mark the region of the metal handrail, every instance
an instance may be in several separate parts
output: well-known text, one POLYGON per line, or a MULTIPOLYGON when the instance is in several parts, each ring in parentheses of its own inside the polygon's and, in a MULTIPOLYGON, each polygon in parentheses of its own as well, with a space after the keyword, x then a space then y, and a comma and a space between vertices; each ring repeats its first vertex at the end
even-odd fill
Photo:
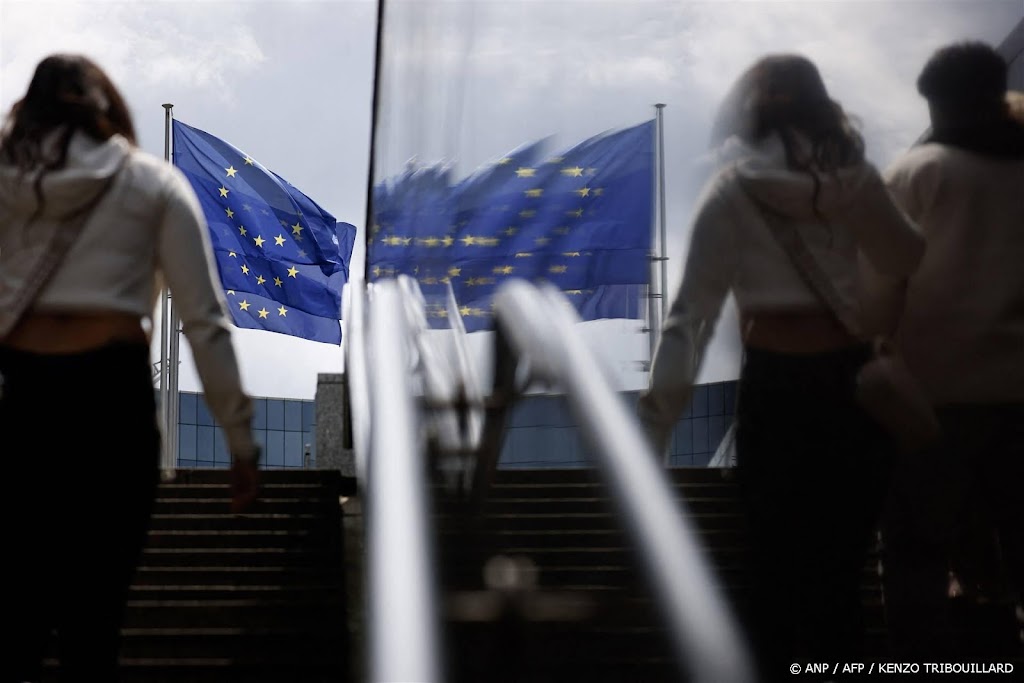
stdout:
MULTIPOLYGON (((358 418, 369 430, 357 440, 356 447, 366 449, 363 489, 366 497, 367 590, 369 661, 369 680, 377 682, 415 681, 429 683, 441 680, 439 624, 428 510, 425 446, 422 420, 411 375, 413 333, 406 313, 401 284, 390 280, 375 284, 371 304, 357 316, 363 296, 353 291, 349 328, 350 362, 364 361, 366 386, 352 388, 368 399, 368 415, 352 417, 354 429, 358 418)), ((353 413, 360 410, 353 395, 353 413)), ((359 371, 347 362, 346 371, 359 371)))
POLYGON ((345 287, 343 303, 343 336, 345 340, 345 364, 346 386, 349 396, 349 406, 357 480, 361 484, 365 482, 367 453, 369 448, 371 416, 369 411, 370 401, 369 379, 367 375, 366 312, 368 305, 368 286, 359 276, 353 276, 345 287))
POLYGON ((625 408, 606 375, 572 325, 580 319, 561 293, 549 285, 539 287, 522 280, 509 280, 500 286, 493 300, 499 334, 512 349, 516 360, 528 362, 531 376, 559 383, 631 532, 636 539, 658 603, 669 626, 670 639, 683 673, 691 680, 710 683, 754 681, 753 671, 745 642, 696 540, 694 528, 677 502, 653 452, 634 417, 625 408))

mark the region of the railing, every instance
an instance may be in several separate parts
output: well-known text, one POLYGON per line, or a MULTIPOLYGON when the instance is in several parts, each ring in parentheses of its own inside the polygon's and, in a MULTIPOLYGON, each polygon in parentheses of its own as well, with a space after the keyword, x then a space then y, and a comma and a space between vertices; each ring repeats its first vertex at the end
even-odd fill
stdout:
POLYGON ((439 629, 428 509, 425 449, 421 411, 418 406, 412 374, 415 336, 409 322, 401 284, 393 280, 374 284, 368 307, 366 289, 359 283, 349 287, 346 371, 350 374, 354 437, 366 506, 368 644, 369 648, 369 680, 382 682, 414 681, 430 683, 441 680, 439 629))
POLYGON ((672 646, 684 674, 692 681, 737 683, 754 680, 746 644, 713 578, 687 516, 677 503, 657 458, 647 443, 635 418, 628 414, 606 376, 572 326, 580 320, 561 293, 549 286, 540 287, 515 279, 500 286, 494 298, 500 348, 504 344, 511 353, 498 353, 517 368, 494 371, 497 377, 514 377, 525 368, 530 377, 560 385, 634 538, 638 545, 659 605, 668 624, 672 646))
POLYGON ((495 466, 506 405, 532 380, 560 385, 637 544, 666 622, 681 674, 694 681, 741 683, 754 680, 746 645, 704 558, 684 509, 677 503, 663 471, 641 431, 572 325, 579 319, 559 291, 519 281, 505 282, 495 294, 496 340, 494 387, 488 421, 482 430, 465 415, 482 413, 482 394, 474 384, 465 348, 456 348, 455 358, 441 352, 430 340, 418 288, 412 280, 388 280, 367 287, 358 281, 349 284, 346 306, 346 358, 357 466, 366 502, 368 647, 370 681, 440 681, 442 652, 428 500, 428 438, 440 450, 462 451, 476 444, 487 457, 476 466, 487 472, 495 466))

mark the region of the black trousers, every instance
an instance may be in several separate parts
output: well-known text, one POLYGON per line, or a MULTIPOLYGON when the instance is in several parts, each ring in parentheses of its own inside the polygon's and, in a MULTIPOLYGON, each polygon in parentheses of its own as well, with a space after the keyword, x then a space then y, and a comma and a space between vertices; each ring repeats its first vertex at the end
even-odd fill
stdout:
POLYGON ((158 482, 160 442, 148 350, 143 344, 116 344, 90 352, 60 355, 40 355, 0 348, 0 435, 5 483, 2 494, 6 577, 2 590, 5 653, 0 662, 0 681, 36 681, 44 656, 60 656, 62 681, 116 681, 121 628, 128 591, 147 531, 158 482), (56 651, 49 647, 56 632, 56 651))
POLYGON ((791 680, 790 663, 861 661, 864 627, 861 593, 863 571, 886 490, 891 445, 879 427, 857 406, 853 391, 856 372, 870 354, 867 348, 858 348, 819 354, 782 354, 748 348, 741 375, 737 414, 737 467, 748 538, 746 626, 760 664, 762 680, 791 680))
POLYGON ((1014 602, 1024 605, 1024 403, 946 405, 937 407, 944 438, 937 446, 913 459, 903 460, 898 467, 884 521, 887 604, 892 647, 896 656, 919 660, 985 659, 1020 656, 1022 650, 1013 616, 1014 602), (967 603, 974 603, 979 596, 992 603, 988 607, 1002 631, 957 637, 952 603, 948 595, 948 571, 954 570, 966 592, 967 603))

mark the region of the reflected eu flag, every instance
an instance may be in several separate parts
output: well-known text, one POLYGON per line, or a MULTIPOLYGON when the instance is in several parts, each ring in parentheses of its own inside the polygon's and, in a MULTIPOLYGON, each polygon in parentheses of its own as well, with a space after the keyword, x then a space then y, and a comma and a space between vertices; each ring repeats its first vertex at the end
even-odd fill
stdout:
POLYGON ((355 238, 355 226, 340 222, 295 187, 225 141, 175 120, 173 124, 173 163, 182 171, 196 192, 207 221, 213 250, 233 321, 238 327, 267 330, 327 343, 340 344, 341 291, 348 278, 350 260, 355 238))
POLYGON ((545 155, 545 140, 522 146, 455 183, 446 168, 414 168, 373 188, 373 224, 367 255, 369 280, 406 274, 417 278, 428 302, 428 313, 434 325, 443 326, 447 312, 444 295, 450 283, 468 331, 491 328, 491 297, 500 281, 512 277, 553 282, 573 303, 583 319, 643 317, 641 294, 649 279, 653 210, 654 121, 598 135, 554 156, 545 155))

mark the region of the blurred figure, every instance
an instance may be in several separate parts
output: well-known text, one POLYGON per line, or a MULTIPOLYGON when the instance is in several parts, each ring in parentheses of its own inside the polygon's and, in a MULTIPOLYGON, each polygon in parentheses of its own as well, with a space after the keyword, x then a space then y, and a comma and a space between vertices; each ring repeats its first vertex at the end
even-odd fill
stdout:
POLYGON ((706 186, 693 219, 691 240, 682 283, 671 305, 653 363, 649 388, 640 396, 639 414, 657 450, 664 453, 672 428, 687 405, 703 353, 727 293, 737 299, 745 356, 740 377, 736 440, 738 477, 750 540, 748 627, 766 680, 790 679, 789 665, 795 661, 856 661, 861 649, 863 621, 860 599, 861 576, 884 490, 888 439, 856 402, 853 391, 856 372, 870 354, 869 344, 849 334, 803 278, 774 231, 794 228, 839 291, 853 302, 858 295, 858 252, 864 253, 881 272, 904 277, 916 268, 923 246, 917 231, 892 202, 877 171, 864 159, 862 137, 852 128, 841 106, 831 99, 814 64, 799 55, 772 55, 759 60, 739 79, 721 112, 715 135, 728 149, 721 157, 732 159, 706 186))
POLYGON ((39 681, 42 658, 52 630, 56 630, 62 681, 117 681, 122 614, 136 563, 144 542, 158 482, 160 444, 147 333, 162 277, 171 287, 211 408, 224 428, 233 458, 233 505, 241 511, 256 499, 258 448, 252 439, 250 398, 243 392, 199 202, 185 179, 172 166, 137 149, 133 124, 122 95, 98 66, 83 56, 53 55, 39 63, 24 97, 13 105, 0 134, 0 420, 5 479, 3 519, 6 562, 2 616, 8 638, 0 670, 1 681, 39 681))
POLYGON ((1007 64, 995 50, 982 43, 961 43, 942 48, 929 59, 917 81, 918 92, 929 102, 931 135, 888 168, 887 182, 897 200, 923 230, 927 247, 920 269, 906 283, 877 276, 871 286, 898 331, 897 339, 910 366, 937 406, 945 436, 943 444, 916 460, 903 462, 896 476, 885 528, 887 599, 895 655, 919 659, 953 654, 947 572, 951 561, 965 597, 974 596, 995 578, 986 556, 1001 553, 1019 601, 1024 581, 1024 379, 1024 123, 1010 115, 1015 100, 1019 118, 1021 100, 1007 93, 1007 64))

